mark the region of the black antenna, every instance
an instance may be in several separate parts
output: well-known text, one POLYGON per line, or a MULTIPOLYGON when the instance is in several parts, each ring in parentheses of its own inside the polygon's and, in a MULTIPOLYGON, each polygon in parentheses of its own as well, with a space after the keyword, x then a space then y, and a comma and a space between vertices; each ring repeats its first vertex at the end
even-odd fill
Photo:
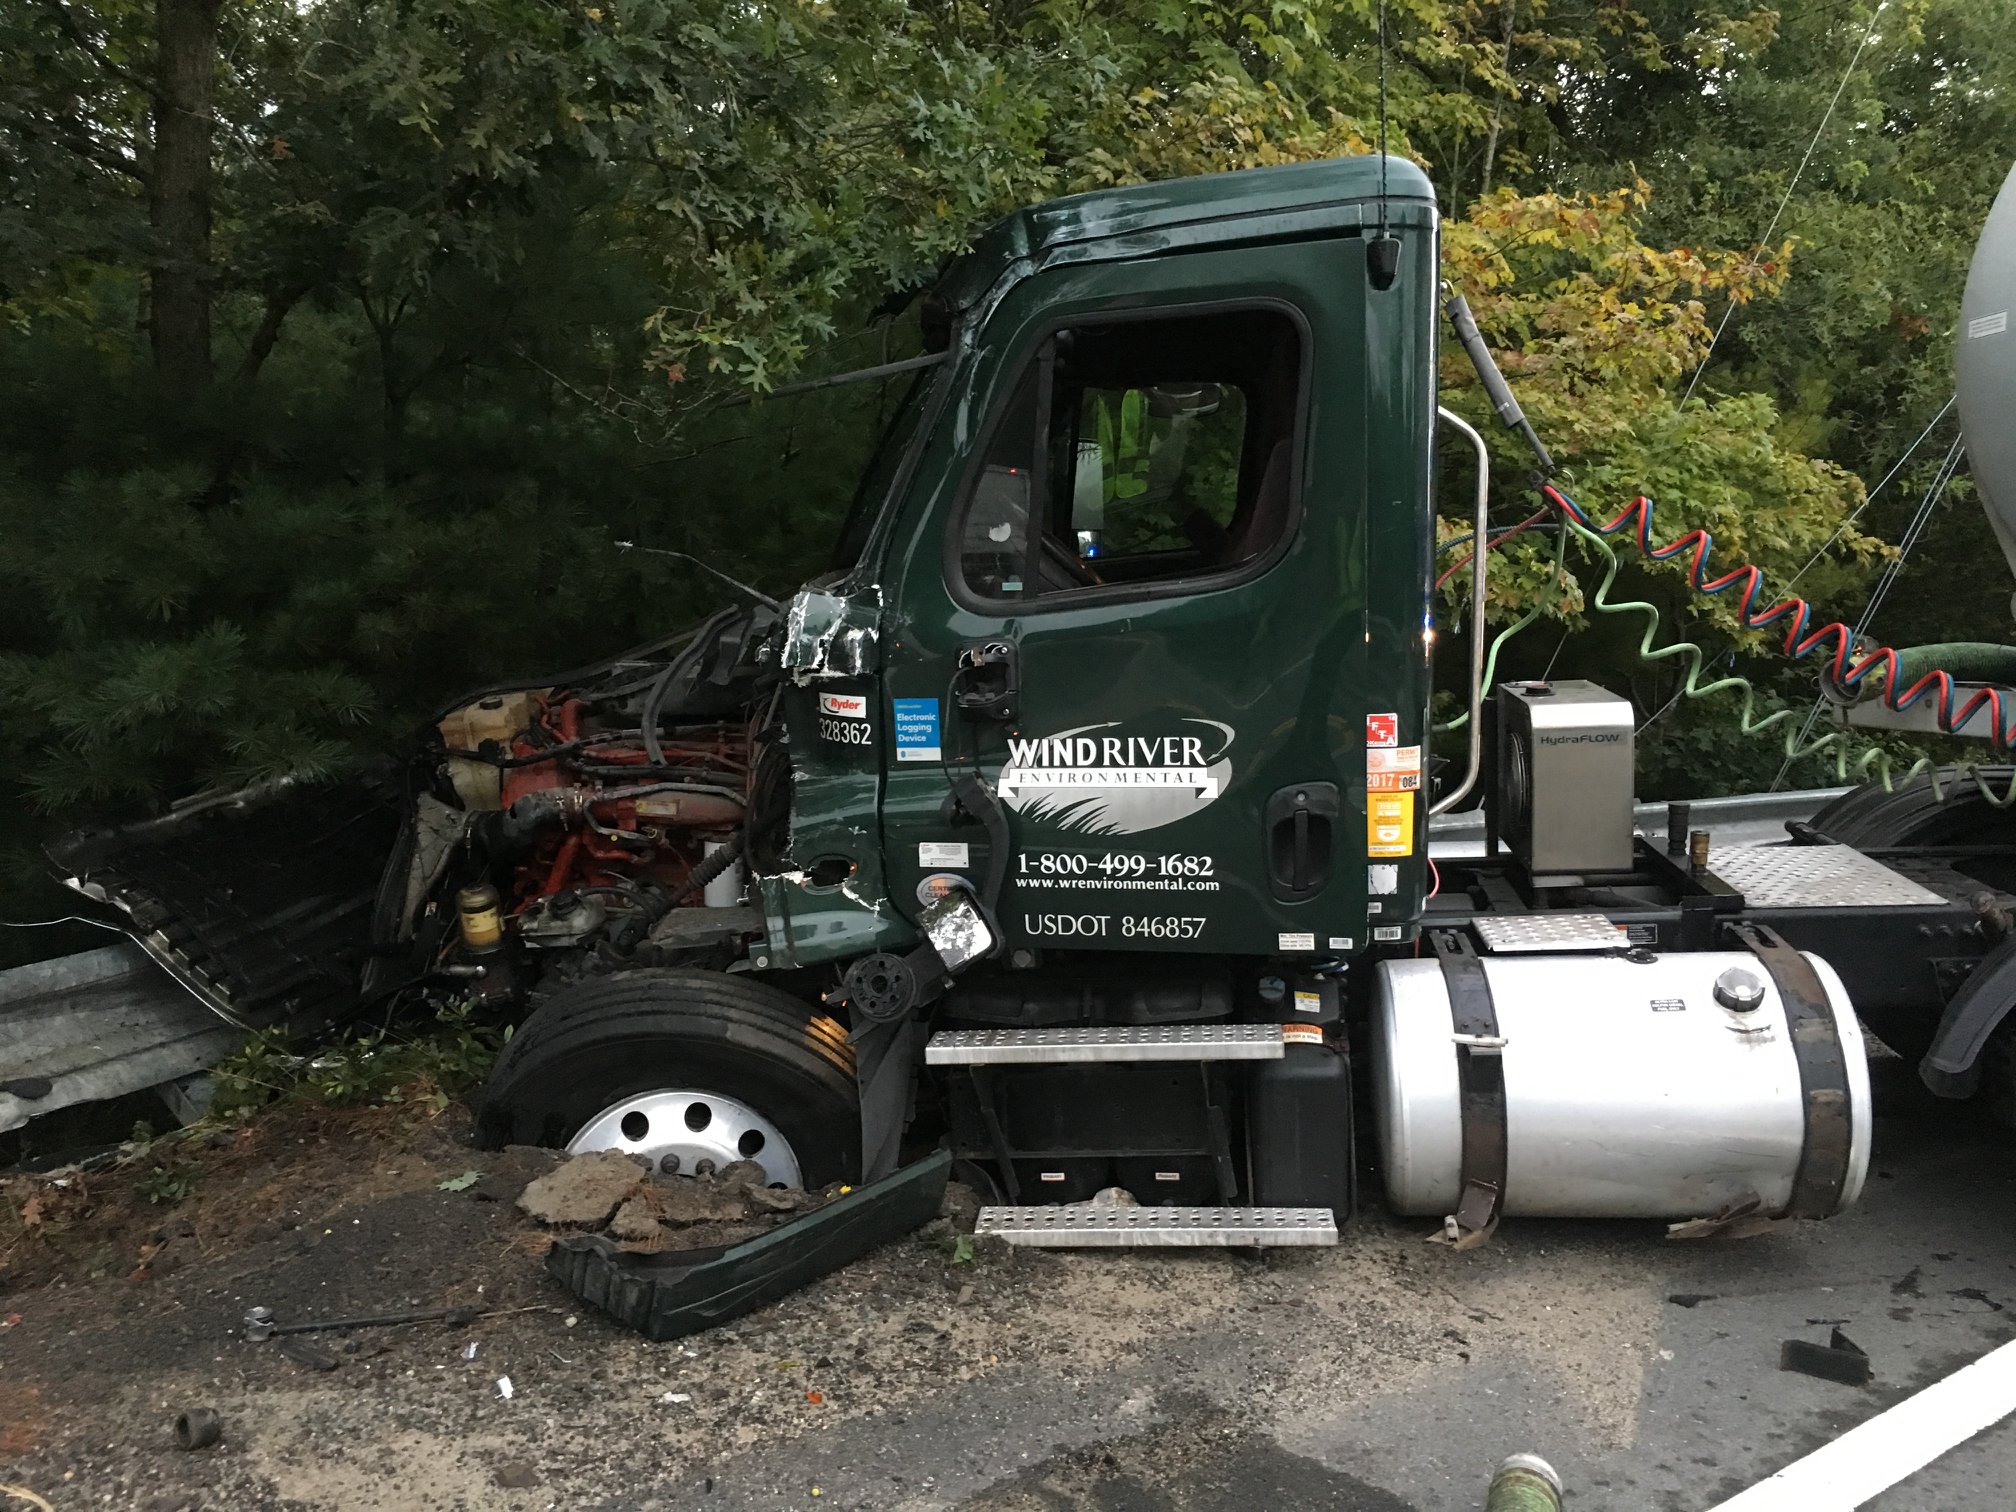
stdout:
POLYGON ((1378 233, 1367 246, 1368 277, 1374 289, 1382 291, 1391 287, 1397 275, 1400 248, 1398 240, 1390 234, 1388 222, 1387 164, 1387 136, 1388 132, 1386 10, 1385 0, 1378 0, 1378 96, 1380 176, 1378 233))
POLYGON ((1380 0, 1378 11, 1378 98, 1380 173, 1380 213, 1379 234, 1382 239, 1388 235, 1387 177, 1388 126, 1386 12, 1385 0, 1380 0))

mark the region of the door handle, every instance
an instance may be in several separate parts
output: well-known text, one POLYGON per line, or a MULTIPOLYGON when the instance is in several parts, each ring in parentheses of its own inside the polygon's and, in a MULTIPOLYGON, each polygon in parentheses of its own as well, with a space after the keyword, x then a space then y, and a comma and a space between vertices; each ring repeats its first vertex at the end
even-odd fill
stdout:
POLYGON ((999 636, 961 646, 956 654, 951 701, 964 717, 978 721, 1011 722, 1019 717, 1020 668, 1018 646, 1012 641, 999 636))
POLYGON ((1270 796, 1264 811, 1268 872, 1273 895, 1280 901, 1302 901, 1314 896, 1327 884, 1333 867, 1335 823, 1340 803, 1336 784, 1315 781, 1282 788, 1270 796))

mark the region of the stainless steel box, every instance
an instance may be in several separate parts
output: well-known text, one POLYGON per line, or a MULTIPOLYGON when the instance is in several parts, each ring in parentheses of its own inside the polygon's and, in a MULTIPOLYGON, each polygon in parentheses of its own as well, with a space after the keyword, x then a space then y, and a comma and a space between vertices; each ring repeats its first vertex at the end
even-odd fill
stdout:
POLYGON ((1629 870, 1633 853, 1634 723, 1630 701, 1582 679, 1546 683, 1507 683, 1498 687, 1497 833, 1527 870, 1539 879, 1629 870))

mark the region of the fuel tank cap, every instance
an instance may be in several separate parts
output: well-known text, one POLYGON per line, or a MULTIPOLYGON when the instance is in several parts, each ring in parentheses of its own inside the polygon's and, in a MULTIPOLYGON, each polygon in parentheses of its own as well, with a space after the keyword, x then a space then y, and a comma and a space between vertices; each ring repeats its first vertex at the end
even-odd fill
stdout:
POLYGON ((1733 1012, 1748 1014, 1762 1006, 1765 992, 1764 984, 1754 973, 1741 967, 1729 967, 1718 976, 1713 986, 1713 996, 1718 1003, 1733 1012))

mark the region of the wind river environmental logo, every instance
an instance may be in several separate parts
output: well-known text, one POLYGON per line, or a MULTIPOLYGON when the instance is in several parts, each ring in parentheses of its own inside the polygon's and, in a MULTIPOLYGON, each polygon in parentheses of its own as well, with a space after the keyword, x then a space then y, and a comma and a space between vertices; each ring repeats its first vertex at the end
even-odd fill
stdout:
POLYGON ((1171 734, 1122 734, 1120 721, 1085 726, 1036 739, 1010 739, 1008 760, 997 782, 1002 803, 1028 819, 1091 835, 1134 834, 1164 826, 1207 808, 1221 793, 1233 773, 1228 754, 1236 733, 1228 724, 1186 716, 1175 721, 1180 728, 1171 734))

